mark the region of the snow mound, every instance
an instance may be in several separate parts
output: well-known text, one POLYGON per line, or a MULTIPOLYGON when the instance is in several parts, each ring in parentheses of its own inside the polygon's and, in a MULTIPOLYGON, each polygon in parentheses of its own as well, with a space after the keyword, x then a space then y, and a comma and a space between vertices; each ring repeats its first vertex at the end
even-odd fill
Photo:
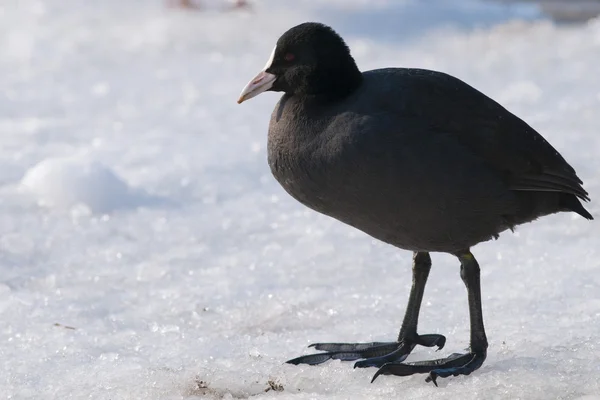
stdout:
POLYGON ((146 205, 152 203, 152 197, 137 189, 131 187, 111 169, 107 166, 95 160, 90 160, 79 157, 53 158, 43 160, 28 170, 21 181, 21 185, 24 190, 34 195, 41 206, 56 208, 70 208, 78 206, 84 206, 94 213, 105 213, 119 209, 130 208, 146 205))

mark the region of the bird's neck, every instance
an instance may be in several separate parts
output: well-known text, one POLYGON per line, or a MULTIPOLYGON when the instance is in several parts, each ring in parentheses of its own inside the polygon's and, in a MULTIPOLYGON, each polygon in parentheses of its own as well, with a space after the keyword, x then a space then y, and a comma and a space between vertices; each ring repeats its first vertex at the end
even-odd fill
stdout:
POLYGON ((287 95, 303 97, 316 97, 326 101, 334 101, 339 100, 348 96, 358 89, 361 85, 363 80, 363 75, 355 64, 353 59, 350 58, 324 68, 319 69, 308 74, 300 84, 295 87, 293 91, 286 91, 287 95))
POLYGON ((320 93, 314 93, 333 100, 337 100, 348 96, 358 89, 361 85, 363 81, 363 76, 359 69, 353 63, 352 68, 347 67, 342 69, 332 69, 318 78, 320 81, 317 87, 321 88, 320 93))

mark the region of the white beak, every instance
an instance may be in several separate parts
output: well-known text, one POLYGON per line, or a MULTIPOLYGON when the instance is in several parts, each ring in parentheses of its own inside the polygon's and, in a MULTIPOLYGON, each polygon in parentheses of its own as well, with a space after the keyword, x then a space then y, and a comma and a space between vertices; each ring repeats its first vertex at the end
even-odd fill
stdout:
POLYGON ((278 78, 274 75, 266 72, 271 66, 275 56, 276 46, 272 51, 268 60, 263 70, 245 86, 241 93, 237 103, 240 104, 244 101, 252 98, 266 91, 272 87, 274 82, 278 78))
POLYGON ((266 91, 272 87, 274 82, 277 78, 275 75, 262 71, 246 85, 242 91, 238 100, 237 103, 240 104, 246 100, 250 99, 266 91))

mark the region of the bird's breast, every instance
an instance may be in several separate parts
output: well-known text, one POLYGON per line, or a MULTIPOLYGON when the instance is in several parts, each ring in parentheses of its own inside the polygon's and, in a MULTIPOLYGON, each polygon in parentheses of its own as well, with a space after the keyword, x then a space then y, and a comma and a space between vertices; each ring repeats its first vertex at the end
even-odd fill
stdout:
POLYGON ((326 213, 331 206, 332 193, 336 190, 334 166, 327 157, 323 157, 320 151, 314 148, 308 143, 294 143, 290 141, 283 143, 276 139, 269 141, 268 161, 272 174, 278 182, 290 195, 303 204, 320 212, 326 213))

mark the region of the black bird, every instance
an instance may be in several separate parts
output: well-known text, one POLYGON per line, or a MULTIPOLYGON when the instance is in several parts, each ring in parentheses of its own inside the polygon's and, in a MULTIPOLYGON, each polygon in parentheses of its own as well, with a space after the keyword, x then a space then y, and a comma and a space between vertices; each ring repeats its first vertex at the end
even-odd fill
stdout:
POLYGON ((590 201, 575 171, 555 149, 534 129, 493 100, 462 81, 444 73, 422 69, 390 68, 361 72, 342 38, 331 28, 319 23, 304 23, 290 29, 280 37, 264 69, 242 91, 238 104, 265 91, 285 92, 271 115, 268 137, 268 160, 273 175, 289 194, 307 207, 352 226, 384 242, 413 252, 412 286, 406 312, 397 341, 368 343, 318 343, 310 346, 324 352, 303 356, 287 362, 293 364, 319 364, 330 359, 359 360, 354 367, 380 367, 373 379, 382 374, 403 376, 428 372, 427 381, 436 383, 437 377, 467 375, 480 367, 486 358, 488 344, 483 323, 480 287, 480 268, 470 249, 473 245, 498 237, 499 233, 549 214, 572 211, 589 220, 594 219, 578 200, 590 201), (407 363, 403 362, 416 345, 442 348, 447 340, 440 334, 417 334, 418 315, 431 265, 430 252, 444 252, 456 256, 461 264, 460 275, 467 289, 470 318, 470 348, 468 353, 437 360, 407 363))

